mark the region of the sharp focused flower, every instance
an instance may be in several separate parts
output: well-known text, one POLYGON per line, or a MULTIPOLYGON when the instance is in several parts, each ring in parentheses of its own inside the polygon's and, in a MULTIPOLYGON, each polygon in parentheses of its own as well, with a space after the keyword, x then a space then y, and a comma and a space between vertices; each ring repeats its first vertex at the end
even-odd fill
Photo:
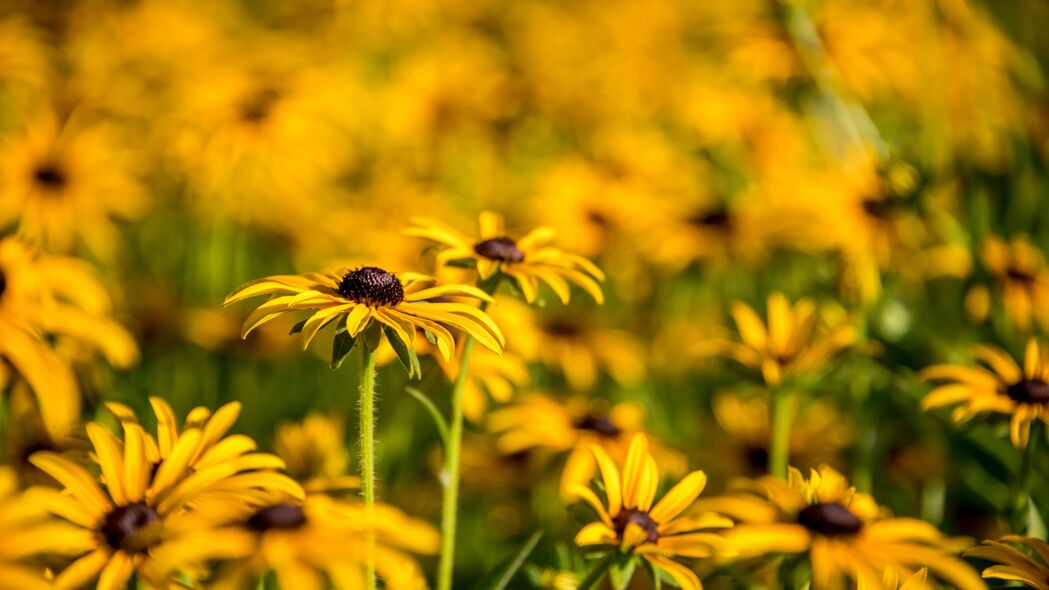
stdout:
POLYGON ((638 433, 633 439, 621 472, 614 461, 597 445, 591 449, 600 468, 606 498, 604 503, 591 488, 576 486, 573 491, 576 496, 590 504, 600 517, 600 521, 588 524, 576 534, 575 543, 581 546, 609 546, 623 552, 639 556, 671 577, 682 590, 699 590, 703 587, 696 575, 689 567, 671 558, 676 557, 706 558, 725 551, 724 538, 714 531, 731 527, 731 520, 718 514, 710 513, 679 516, 696 501, 706 484, 706 475, 701 471, 694 471, 686 476, 655 502, 660 480, 656 461, 648 451, 645 436, 638 433))
POLYGON ((312 412, 300 423, 284 423, 277 426, 273 450, 286 462, 286 470, 294 479, 302 484, 307 493, 319 493, 360 488, 360 478, 348 474, 349 454, 346 449, 346 441, 343 419, 312 412))
POLYGON ((745 484, 723 496, 700 502, 699 507, 730 515, 738 523, 724 535, 742 558, 752 558, 775 554, 807 554, 812 567, 812 582, 815 589, 841 588, 846 577, 863 587, 886 588, 885 581, 910 577, 924 566, 935 576, 963 590, 985 588, 977 573, 955 556, 959 543, 946 537, 930 524, 916 519, 886 517, 872 497, 855 491, 841 474, 823 465, 806 479, 799 470, 790 467, 788 481, 773 477, 765 477, 745 484))
MULTIPOLYGON (((603 408, 599 403, 578 397, 562 402, 548 396, 534 393, 522 397, 519 402, 492 412, 488 421, 489 429, 497 435, 496 443, 499 451, 509 456, 535 449, 544 449, 559 453, 568 453, 561 477, 560 487, 563 498, 570 498, 574 487, 586 484, 598 471, 590 448, 597 445, 618 462, 626 457, 628 447, 633 437, 641 431, 644 410, 639 404, 631 402, 620 403, 610 408, 603 408)), ((680 454, 657 444, 651 448, 666 472, 677 475, 685 470, 685 460, 680 454)))
POLYGON ((454 284, 437 285, 435 279, 412 273, 405 273, 399 277, 380 268, 367 266, 330 272, 272 276, 248 282, 237 289, 226 298, 225 305, 260 295, 273 296, 254 311, 245 322, 241 336, 246 336, 257 327, 284 314, 305 310, 316 310, 301 326, 304 350, 323 327, 338 321, 338 330, 354 339, 374 324, 381 327, 403 362, 406 354, 414 355, 412 346, 418 330, 422 330, 433 338, 442 355, 447 359, 454 353, 455 341, 448 327, 463 331, 494 351, 500 352, 505 341, 498 327, 483 311, 465 303, 445 300, 450 296, 491 302, 491 297, 475 287, 454 284))
POLYGON ((767 306, 767 327, 754 309, 741 302, 734 302, 731 311, 741 342, 713 339, 700 343, 698 353, 703 354, 721 354, 760 372, 767 384, 775 386, 788 377, 818 370, 835 355, 853 343, 856 337, 853 327, 843 320, 835 322, 824 331, 818 330, 819 318, 816 304, 808 298, 802 298, 792 306, 783 293, 776 292, 769 295, 767 306))
POLYGON ((425 576, 411 553, 429 554, 437 550, 438 534, 429 524, 409 517, 395 508, 380 504, 368 507, 314 493, 301 501, 279 494, 261 494, 259 502, 208 506, 189 515, 187 519, 199 533, 190 533, 176 543, 161 549, 158 560, 178 559, 190 554, 197 563, 217 558, 225 561, 216 568, 214 579, 207 587, 219 590, 253 589, 270 571, 275 574, 280 587, 299 590, 322 590, 331 587, 341 590, 358 590, 365 587, 365 559, 368 535, 373 534, 376 572, 389 590, 421 590, 426 588, 425 576), (225 546, 216 546, 208 531, 218 530, 229 541, 225 546))
POLYGON ((985 540, 983 544, 966 551, 965 555, 990 561, 996 564, 983 570, 981 575, 985 578, 1020 582, 1033 589, 1044 590, 1049 587, 1049 544, 1039 538, 1011 535, 995 540, 985 540))
POLYGON ((604 302, 600 281, 604 280, 604 273, 590 261, 580 256, 568 253, 549 245, 557 235, 550 227, 537 228, 516 240, 508 236, 502 215, 485 211, 480 217, 480 236, 471 237, 440 221, 424 218, 415 218, 413 226, 404 231, 409 235, 419 237, 435 242, 438 246, 437 262, 439 266, 467 262, 475 265, 481 281, 500 273, 513 280, 529 304, 537 300, 540 280, 549 286, 564 304, 570 300, 570 282, 588 292, 599 304, 604 302))
POLYGON ((990 236, 984 241, 982 254, 984 265, 997 281, 1000 291, 1001 302, 1012 324, 1020 330, 1027 330, 1034 318, 1044 327, 1049 327, 1049 267, 1046 267, 1043 253, 1031 243, 1027 236, 1017 235, 1008 243, 996 236, 990 236))
MULTIPOLYGON (((43 336, 49 335, 87 345, 102 352, 114 366, 127 367, 138 359, 138 348, 128 333, 108 317, 109 299, 101 285, 83 263, 72 259, 32 253, 18 238, 10 237, 0 241, 0 354, 13 368, 15 373, 26 381, 37 397, 38 407, 45 426, 52 437, 62 438, 80 418, 80 398, 79 389, 71 369, 43 336)), ((0 385, 11 377, 0 371, 0 385)))
POLYGON ((1043 349, 1033 337, 1027 344, 1023 368, 1005 351, 989 345, 974 346, 973 354, 988 367, 946 364, 928 367, 920 373, 923 378, 931 380, 946 380, 951 382, 937 387, 922 400, 922 408, 927 410, 944 406, 959 404, 952 412, 951 419, 957 423, 982 414, 1002 414, 1010 417, 1010 439, 1016 448, 1026 447, 1030 434, 1031 424, 1035 421, 1049 422, 1049 350, 1043 349))
POLYGON ((179 435, 170 418, 158 408, 158 436, 156 440, 135 421, 129 420, 118 406, 117 411, 123 422, 124 437, 122 441, 96 422, 86 426, 102 475, 96 476, 66 458, 48 451, 33 454, 31 462, 59 482, 64 489, 34 488, 31 492, 33 500, 88 534, 69 541, 63 550, 79 557, 55 577, 55 589, 78 589, 96 578, 99 589, 113 590, 123 588, 134 574, 149 588, 166 588, 176 572, 194 567, 191 552, 166 551, 164 560, 154 558, 157 552, 190 532, 213 535, 208 542, 224 547, 228 542, 219 532, 186 527, 187 514, 213 503, 245 505, 260 490, 276 490, 302 498, 302 489, 286 476, 272 470, 283 464, 275 456, 245 452, 255 444, 246 437, 234 436, 219 440, 236 412, 228 406, 209 420, 206 411, 197 413, 199 419, 179 435))

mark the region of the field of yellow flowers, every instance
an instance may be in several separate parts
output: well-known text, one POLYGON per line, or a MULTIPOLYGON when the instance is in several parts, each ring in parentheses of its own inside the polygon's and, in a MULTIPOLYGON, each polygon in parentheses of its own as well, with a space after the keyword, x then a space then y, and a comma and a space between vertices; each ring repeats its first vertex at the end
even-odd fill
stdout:
POLYGON ((1049 588, 1049 149, 1049 2, 1035 0, 0 0, 0 590, 423 590, 744 590, 1049 588))

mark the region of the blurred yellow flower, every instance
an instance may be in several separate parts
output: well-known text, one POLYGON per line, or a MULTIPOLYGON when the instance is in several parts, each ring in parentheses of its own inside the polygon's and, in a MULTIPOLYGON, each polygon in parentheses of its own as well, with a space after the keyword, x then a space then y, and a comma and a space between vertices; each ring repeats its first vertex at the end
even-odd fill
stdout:
POLYGON ((360 488, 360 478, 348 474, 349 462, 343 419, 311 411, 300 423, 283 423, 277 426, 274 443, 274 451, 285 463, 285 467, 290 476, 302 484, 307 493, 328 493, 360 488))
POLYGON ((573 487, 572 495, 587 502, 598 514, 601 520, 584 526, 575 537, 576 544, 582 546, 607 546, 642 557, 658 570, 667 573, 682 590, 702 590, 702 585, 692 569, 671 558, 676 557, 706 558, 726 552, 725 539, 715 531, 732 527, 731 519, 713 513, 679 516, 694 503, 706 485, 706 476, 701 470, 689 473, 655 502, 660 482, 657 462, 648 451, 644 434, 635 434, 621 471, 612 459, 598 446, 592 446, 592 452, 600 468, 605 494, 605 503, 590 488, 579 485, 573 487))
POLYGON ((587 292, 599 303, 603 303, 604 297, 599 282, 604 280, 604 273, 594 264, 581 256, 568 253, 549 245, 556 237, 554 230, 548 227, 538 227, 517 240, 508 236, 502 215, 492 212, 483 212, 480 216, 480 235, 476 238, 467 235, 442 222, 426 218, 413 219, 413 226, 404 231, 407 235, 424 238, 438 244, 437 262, 440 267, 466 261, 476 266, 480 280, 486 281, 499 272, 515 282, 527 302, 532 303, 538 298, 540 280, 550 287, 564 304, 570 300, 570 283, 578 286, 587 292))
POLYGON ((1044 328, 1049 327, 1049 267, 1045 265, 1044 254, 1024 235, 1016 235, 1008 243, 996 236, 990 236, 984 240, 982 251, 982 257, 985 266, 998 282, 1000 300, 1011 322, 1018 330, 1028 331, 1033 318, 1044 328))
POLYGON ((984 578, 1020 582, 1035 590, 1046 590, 1049 586, 1049 545, 1044 540, 1033 537, 1025 537, 1017 535, 1009 535, 996 540, 986 540, 980 545, 965 552, 965 556, 988 560, 996 564, 983 570, 982 574, 984 578))
POLYGON ((855 491, 840 473, 823 465, 806 479, 799 470, 790 467, 787 481, 770 476, 746 483, 738 489, 723 496, 699 502, 698 509, 719 511, 732 517, 738 523, 724 535, 743 559, 782 553, 806 553, 812 566, 812 584, 815 589, 843 588, 846 577, 867 588, 892 588, 885 581, 910 577, 922 566, 938 577, 961 589, 974 590, 986 588, 981 579, 965 562, 954 556, 960 543, 946 537, 930 524, 916 519, 886 517, 872 497, 855 491))
POLYGON ((982 414, 1002 414, 1010 418, 1010 439, 1015 448, 1027 447, 1032 422, 1049 423, 1049 349, 1042 347, 1033 337, 1027 341, 1023 368, 1005 351, 989 345, 980 345, 973 348, 973 355, 989 367, 948 364, 935 365, 922 370, 921 375, 924 379, 950 381, 935 388, 922 399, 921 405, 924 410, 958 404, 951 414, 952 420, 957 423, 982 414))

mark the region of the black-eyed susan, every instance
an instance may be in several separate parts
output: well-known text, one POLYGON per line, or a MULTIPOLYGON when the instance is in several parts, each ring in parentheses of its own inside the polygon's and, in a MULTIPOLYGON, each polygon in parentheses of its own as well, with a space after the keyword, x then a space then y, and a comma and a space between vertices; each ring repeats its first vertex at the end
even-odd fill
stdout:
POLYGON ((27 499, 19 492, 17 479, 13 470, 5 466, 0 468, 0 573, 0 588, 7 590, 52 590, 51 582, 45 578, 43 568, 38 564, 30 563, 31 559, 43 553, 66 553, 70 545, 75 546, 90 543, 89 535, 79 528, 62 522, 51 520, 45 510, 27 499))
MULTIPOLYGON (((772 427, 767 394, 745 396, 725 391, 713 399, 713 413, 718 425, 725 434, 711 449, 711 464, 726 469, 728 475, 754 477, 768 473, 769 447, 772 427)), ((792 417, 789 442, 789 462, 805 469, 838 462, 841 454, 855 438, 855 425, 837 409, 830 400, 819 398, 799 406, 792 417)))
POLYGON ((739 301, 733 303, 731 313, 739 333, 739 341, 712 339, 699 343, 699 353, 723 355, 760 372, 767 384, 777 386, 784 380, 792 376, 814 372, 822 368, 829 360, 856 340, 856 331, 844 317, 828 319, 826 329, 821 329, 820 314, 815 302, 808 298, 802 298, 792 305, 784 294, 775 291, 767 297, 767 326, 753 308, 739 301))
POLYGON ((1046 590, 1049 586, 1049 544, 1040 538, 1009 535, 996 540, 985 540, 981 545, 966 551, 965 556, 987 560, 995 564, 986 568, 982 572, 983 578, 1019 582, 1030 588, 1037 590, 1046 590))
POLYGON ((997 281, 1001 302, 1010 321, 1017 329, 1026 331, 1035 319, 1042 327, 1049 327, 1049 268, 1045 263, 1044 254, 1024 235, 1016 235, 1008 242, 996 236, 989 236, 984 242, 982 248, 982 259, 985 267, 997 281))
POLYGON ((373 537, 375 569, 385 588, 392 590, 422 590, 427 586, 421 568, 411 554, 432 554, 438 546, 438 535, 431 525, 408 516, 396 508, 381 503, 368 507, 316 493, 298 500, 278 493, 262 493, 257 502, 215 504, 199 509, 185 518, 196 531, 158 550, 158 561, 174 564, 191 556, 194 563, 203 563, 218 558, 222 560, 207 586, 216 590, 252 589, 272 571, 282 588, 317 590, 333 587, 339 590, 357 590, 368 587, 366 556, 369 551, 369 537, 373 537), (216 547, 211 531, 219 530, 228 544, 216 547))
POLYGON ((594 264, 581 256, 565 252, 549 244, 557 237, 554 229, 547 227, 536 228, 516 240, 508 236, 503 217, 495 212, 483 212, 480 216, 480 231, 478 237, 471 237, 440 221, 426 218, 413 219, 413 226, 404 231, 409 235, 424 238, 438 245, 437 262, 439 266, 454 264, 469 264, 475 266, 481 281, 486 281, 499 273, 514 281, 528 303, 536 302, 540 281, 549 286, 563 303, 570 301, 570 283, 578 286, 587 292, 599 303, 603 303, 604 298, 600 282, 604 280, 604 273, 594 264))
POLYGON ((246 441, 232 436, 216 444, 205 444, 221 427, 208 428, 209 423, 175 435, 161 422, 159 440, 154 440, 140 425, 125 418, 123 442, 98 423, 89 423, 86 428, 101 472, 99 477, 54 452, 37 452, 29 460, 60 483, 63 489, 35 488, 31 491, 33 501, 87 533, 65 545, 65 552, 79 557, 55 576, 55 588, 73 590, 97 579, 97 588, 109 590, 123 589, 134 574, 147 588, 168 588, 178 571, 194 567, 191 553, 166 552, 164 560, 155 559, 156 551, 191 531, 212 536, 210 542, 223 546, 229 541, 216 531, 203 531, 179 524, 191 511, 213 503, 244 504, 260 490, 273 489, 302 498, 302 489, 289 478, 273 470, 281 461, 270 455, 243 453, 246 441), (173 444, 158 462, 159 446, 173 444), (207 450, 195 461, 198 451, 207 450))
POLYGON ((843 588, 846 578, 866 588, 887 588, 885 581, 908 578, 924 567, 933 576, 964 590, 986 588, 979 576, 956 555, 961 543, 945 536, 932 525, 918 519, 890 517, 869 495, 856 492, 840 473, 823 465, 806 479, 798 469, 790 468, 787 480, 769 476, 740 484, 726 495, 699 502, 698 509, 712 510, 731 516, 737 523, 724 536, 741 558, 748 559, 780 554, 806 554, 812 568, 813 589, 843 588))
MULTIPOLYGON (((468 375, 462 391, 463 411, 464 416, 473 422, 480 422, 488 412, 489 397, 498 404, 505 404, 511 400, 516 390, 527 385, 531 381, 528 369, 521 357, 510 351, 497 354, 490 350, 484 349, 473 353, 469 362, 468 375)), ((455 357, 448 361, 438 356, 434 357, 449 381, 454 383, 458 378, 459 372, 463 370, 461 360, 462 350, 459 346, 455 357)))
POLYGON ((20 234, 33 243, 38 243, 57 253, 67 253, 81 240, 97 256, 108 257, 115 253, 120 236, 116 221, 134 219, 146 211, 147 201, 127 153, 116 146, 110 129, 76 119, 61 123, 52 113, 46 112, 29 124, 23 135, 10 139, 0 155, 0 176, 3 182, 0 191, 0 225, 17 223, 20 234))
POLYGON ((920 373, 924 379, 950 381, 933 389, 922 401, 922 408, 926 410, 957 404, 951 415, 953 421, 961 422, 982 414, 1001 414, 1010 418, 1010 440, 1017 449, 1027 447, 1032 423, 1049 421, 1049 351, 1044 350, 1033 337, 1027 343, 1023 368, 1007 352, 990 345, 980 345, 973 348, 973 355, 988 367, 948 364, 930 366, 920 373))
POLYGON ((279 424, 274 439, 274 452, 285 461, 285 468, 289 475, 302 484, 307 493, 333 492, 359 488, 360 478, 348 475, 349 455, 346 446, 344 422, 341 417, 330 416, 312 411, 300 422, 279 424))
POLYGON ((17 238, 9 237, 0 241, 0 354, 14 371, 0 370, 0 386, 17 377, 25 380, 36 396, 38 408, 48 433, 55 438, 63 438, 80 418, 80 397, 79 388, 69 364, 56 353, 48 336, 81 344, 100 351, 114 366, 127 367, 138 359, 138 349, 130 335, 108 316, 109 300, 106 292, 84 263, 73 259, 42 254, 33 251, 17 238))
POLYGON ((468 304, 444 299, 450 296, 491 302, 491 297, 475 287, 454 284, 438 285, 435 279, 413 273, 404 273, 399 276, 377 267, 364 266, 356 268, 299 275, 278 275, 250 281, 237 289, 226 298, 225 305, 263 295, 271 295, 270 299, 258 307, 243 324, 242 336, 246 336, 259 326, 284 314, 313 309, 312 315, 301 325, 303 348, 307 348, 320 330, 333 322, 338 324, 337 332, 348 336, 348 346, 336 346, 339 360, 347 354, 358 336, 372 326, 380 326, 412 375, 417 371, 417 362, 408 362, 407 356, 414 358, 413 343, 418 329, 433 338, 442 355, 449 359, 455 348, 455 341, 446 325, 469 335, 493 350, 500 351, 505 341, 499 328, 484 312, 468 304))
MULTIPOLYGON (((488 427, 496 436, 497 449, 505 455, 511 456, 528 451, 541 450, 558 454, 568 453, 560 480, 560 488, 563 498, 570 498, 575 487, 586 484, 598 471, 590 448, 597 445, 616 461, 623 461, 633 437, 642 431, 644 410, 638 403, 626 401, 607 408, 601 402, 580 397, 574 397, 562 402, 544 394, 532 393, 521 397, 520 401, 492 412, 488 420, 488 427)), ((684 472, 686 465, 682 455, 657 443, 648 442, 649 451, 656 456, 665 473, 678 475, 684 472)))
POLYGON ((656 502, 660 478, 656 460, 648 451, 645 435, 637 434, 633 439, 621 471, 614 461, 598 446, 593 446, 592 451, 601 472, 605 496, 604 502, 589 487, 575 486, 573 494, 593 507, 600 519, 583 527, 575 537, 576 544, 583 547, 606 546, 612 551, 641 557, 657 570, 666 574, 683 590, 700 590, 702 586, 695 572, 672 557, 708 558, 730 550, 719 532, 732 526, 730 519, 712 512, 681 516, 696 500, 705 487, 707 479, 703 471, 693 471, 680 480, 656 502))

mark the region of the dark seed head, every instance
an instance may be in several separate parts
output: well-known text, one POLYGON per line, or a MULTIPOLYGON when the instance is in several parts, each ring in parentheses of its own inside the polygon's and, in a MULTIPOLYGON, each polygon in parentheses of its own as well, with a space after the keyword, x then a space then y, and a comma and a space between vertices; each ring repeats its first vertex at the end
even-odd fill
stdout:
POLYGON ((45 189, 51 191, 56 191, 60 190, 66 185, 67 179, 66 173, 55 163, 43 163, 35 168, 33 175, 34 180, 36 184, 45 189))
POLYGON ((1049 384, 1039 379, 1026 379, 1009 386, 1006 390, 1006 394, 1015 401, 1028 404, 1049 404, 1049 384))
POLYGON ((6 276, 4 272, 0 269, 0 298, 6 290, 7 284, 6 276))
POLYGON ((654 543, 659 539, 658 529, 658 525, 646 512, 635 509, 623 509, 613 520, 614 528, 619 538, 621 538, 627 526, 631 524, 638 526, 648 534, 645 542, 654 543))
POLYGON ((259 532, 263 532, 274 529, 287 530, 296 529, 306 524, 307 520, 301 507, 289 504, 276 504, 262 509, 251 517, 246 524, 248 529, 259 532))
POLYGON ((265 120, 271 113, 275 104, 280 99, 280 93, 272 88, 264 88, 253 95, 242 104, 240 112, 241 119, 247 123, 258 124, 265 120))
POLYGON ((474 251, 479 255, 491 260, 518 263, 524 261, 524 254, 517 246, 515 241, 507 237, 499 237, 486 240, 479 243, 474 246, 474 251))
POLYGON ((348 299, 363 304, 371 306, 383 306, 392 307, 397 305, 403 301, 404 295, 403 286, 396 276, 382 269, 375 267, 363 267, 347 273, 341 280, 338 286, 339 293, 348 299))
POLYGON ((102 533, 106 541, 112 548, 129 552, 143 552, 157 540, 154 524, 159 522, 159 517, 153 509, 144 503, 139 502, 115 508, 105 516, 103 524, 102 533))
POLYGON ((743 451, 744 461, 750 473, 756 475, 765 474, 768 470, 768 462, 769 456, 767 448, 757 445, 747 447, 743 451))
POLYGON ((843 505, 835 502, 811 504, 798 513, 798 523, 811 531, 824 536, 842 536, 853 535, 859 532, 863 526, 863 522, 843 505))
POLYGON ((1006 268, 1006 276, 1010 279, 1014 281, 1026 284, 1030 284, 1035 282, 1036 278, 1031 272, 1025 270, 1012 267, 1006 268))
POLYGON ((578 429, 592 431, 607 437, 614 437, 619 435, 621 431, 607 416, 596 416, 589 414, 575 422, 574 426, 578 429))
POLYGON ((716 210, 698 213, 691 217, 688 221, 694 225, 711 229, 729 229, 732 225, 732 219, 727 210, 717 209, 716 210))

